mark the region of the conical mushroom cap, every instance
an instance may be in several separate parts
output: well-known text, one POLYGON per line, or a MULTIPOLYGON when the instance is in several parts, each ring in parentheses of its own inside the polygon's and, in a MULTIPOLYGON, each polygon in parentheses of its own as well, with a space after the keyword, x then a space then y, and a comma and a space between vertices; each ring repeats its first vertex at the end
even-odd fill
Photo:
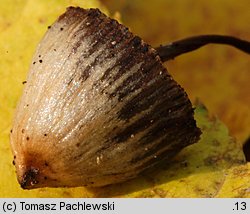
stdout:
POLYGON ((11 138, 11 143, 17 174, 18 180, 22 187, 28 189, 42 187, 73 186, 101 186, 121 182, 135 177, 146 170, 170 159, 183 148, 196 142, 199 138, 200 132, 193 117, 193 108, 185 92, 172 78, 162 64, 155 50, 145 43, 138 37, 133 35, 127 28, 102 13, 97 9, 85 9, 69 7, 49 29, 38 46, 33 58, 24 91, 16 111, 11 138))

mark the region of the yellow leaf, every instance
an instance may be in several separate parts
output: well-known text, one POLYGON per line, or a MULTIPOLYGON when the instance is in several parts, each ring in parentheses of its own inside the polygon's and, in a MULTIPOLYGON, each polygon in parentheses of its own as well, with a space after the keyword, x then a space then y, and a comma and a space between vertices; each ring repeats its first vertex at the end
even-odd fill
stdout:
POLYGON ((250 179, 250 163, 248 163, 245 165, 238 166, 230 169, 225 173, 227 173, 226 178, 222 187, 219 192, 218 191, 217 197, 226 197, 239 198, 244 197, 249 198, 250 196, 249 177, 250 179))

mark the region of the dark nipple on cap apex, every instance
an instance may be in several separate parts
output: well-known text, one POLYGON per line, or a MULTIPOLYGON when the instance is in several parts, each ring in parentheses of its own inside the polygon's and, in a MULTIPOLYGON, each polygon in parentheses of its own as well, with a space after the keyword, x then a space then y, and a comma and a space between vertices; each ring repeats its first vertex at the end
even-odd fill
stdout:
POLYGON ((29 188, 37 184, 38 182, 37 178, 39 173, 39 170, 32 167, 26 171, 23 175, 21 179, 20 184, 23 189, 31 189, 29 188))

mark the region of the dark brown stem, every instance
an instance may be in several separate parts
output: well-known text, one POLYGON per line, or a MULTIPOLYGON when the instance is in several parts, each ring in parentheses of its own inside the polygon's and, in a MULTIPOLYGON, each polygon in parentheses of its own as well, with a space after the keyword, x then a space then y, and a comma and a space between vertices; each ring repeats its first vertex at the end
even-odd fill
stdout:
POLYGON ((250 136, 245 142, 243 145, 243 151, 247 162, 250 162, 250 136))
POLYGON ((178 56, 185 53, 190 52, 208 44, 223 44, 230 45, 247 53, 250 54, 250 42, 248 41, 239 39, 231 36, 215 35, 199 35, 201 36, 197 36, 191 37, 173 42, 167 45, 161 46, 155 48, 157 51, 160 57, 163 62, 173 59, 178 56))

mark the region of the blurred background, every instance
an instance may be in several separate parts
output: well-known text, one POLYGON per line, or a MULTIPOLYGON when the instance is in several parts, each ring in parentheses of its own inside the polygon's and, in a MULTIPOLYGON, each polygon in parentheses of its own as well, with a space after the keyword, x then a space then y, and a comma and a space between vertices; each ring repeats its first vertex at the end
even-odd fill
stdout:
MULTIPOLYGON (((212 0, 208 1, 204 0, 143 0, 102 0, 110 12, 116 17, 119 10, 122 22, 129 27, 132 31, 154 47, 161 44, 165 44, 190 36, 202 34, 220 34, 230 35, 244 39, 250 40, 250 0, 212 0)), ((193 102, 194 103, 197 98, 206 105, 211 114, 218 116, 228 127, 231 135, 236 137, 241 145, 250 135, 250 59, 248 55, 228 46, 218 45, 209 45, 198 50, 181 56, 173 60, 166 63, 166 67, 174 78, 186 91, 193 102)))

